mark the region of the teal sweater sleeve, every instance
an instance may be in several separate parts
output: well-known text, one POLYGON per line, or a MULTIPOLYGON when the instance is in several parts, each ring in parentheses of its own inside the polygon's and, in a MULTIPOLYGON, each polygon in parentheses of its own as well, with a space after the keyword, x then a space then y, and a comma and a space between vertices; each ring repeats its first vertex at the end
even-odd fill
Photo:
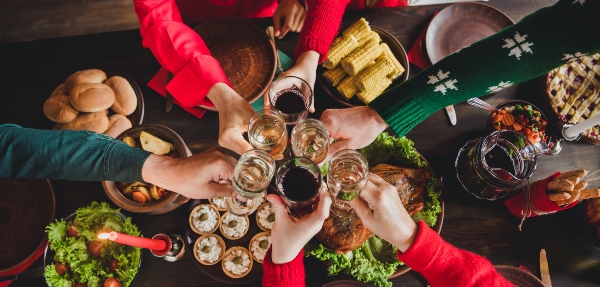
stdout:
POLYGON ((398 136, 403 136, 419 123, 441 108, 475 97, 487 95, 518 83, 532 79, 568 62, 573 60, 574 55, 591 55, 600 51, 600 25, 596 24, 600 9, 600 0, 561 0, 554 5, 541 9, 525 17, 521 21, 446 57, 415 76, 382 94, 369 105, 381 116, 398 136))
POLYGON ((142 167, 145 161, 151 153, 140 149, 133 148, 122 142, 101 134, 85 131, 61 131, 39 130, 24 128, 14 125, 0 125, 0 151, 2 158, 0 165, 0 178, 37 178, 64 179, 82 181, 93 181, 110 180, 124 182, 142 181, 142 167))

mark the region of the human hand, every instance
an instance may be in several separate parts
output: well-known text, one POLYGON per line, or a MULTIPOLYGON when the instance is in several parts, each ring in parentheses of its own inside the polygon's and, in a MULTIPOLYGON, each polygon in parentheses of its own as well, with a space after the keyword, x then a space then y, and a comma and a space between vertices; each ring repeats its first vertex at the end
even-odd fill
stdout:
POLYGON ((288 214, 286 206, 280 196, 273 194, 268 195, 267 199, 272 205, 276 218, 271 232, 272 250, 271 249, 272 262, 276 264, 281 264, 289 262, 293 260, 308 241, 321 230, 323 223, 329 216, 329 209, 332 201, 326 188, 320 190, 318 208, 310 214, 299 218, 294 217, 288 214))
POLYGON ((278 5, 277 9, 274 13, 273 17, 275 37, 278 37, 278 39, 282 39, 289 31, 296 32, 300 32, 303 26, 306 15, 306 10, 302 4, 297 0, 281 0, 278 5), (285 22, 282 27, 282 23, 285 18, 285 22))
POLYGON ((304 80, 308 83, 310 87, 313 92, 313 98, 309 112, 314 113, 314 101, 315 103, 314 94, 314 86, 316 79, 316 71, 320 55, 317 51, 310 50, 301 54, 296 62, 294 66, 287 71, 279 75, 279 77, 286 76, 295 76, 304 80))
POLYGON ((244 132, 248 132, 248 125, 250 118, 254 115, 254 111, 248 102, 240 96, 230 87, 223 83, 217 83, 212 87, 207 96, 215 105, 219 113, 219 137, 218 142, 221 146, 231 150, 241 155, 245 152, 253 148, 243 137, 244 132))
POLYGON ((357 149, 365 147, 374 141, 377 136, 387 128, 387 124, 383 120, 374 110, 367 106, 359 107, 343 109, 329 109, 324 111, 321 116, 320 120, 326 127, 331 137, 336 141, 330 144, 328 153, 333 154, 338 151, 344 149, 357 149))
POLYGON ((397 189, 377 175, 373 174, 369 174, 368 182, 358 198, 353 199, 350 204, 367 228, 380 237, 397 247, 401 252, 405 252, 413 242, 417 232, 417 226, 408 213, 399 198, 397 189))
POLYGON ((224 154, 218 147, 214 147, 208 150, 190 157, 174 159, 166 156, 150 155, 142 167, 142 178, 147 182, 181 194, 189 198, 205 199, 216 197, 231 196, 233 189, 230 183, 234 167, 237 162, 232 156, 224 154))

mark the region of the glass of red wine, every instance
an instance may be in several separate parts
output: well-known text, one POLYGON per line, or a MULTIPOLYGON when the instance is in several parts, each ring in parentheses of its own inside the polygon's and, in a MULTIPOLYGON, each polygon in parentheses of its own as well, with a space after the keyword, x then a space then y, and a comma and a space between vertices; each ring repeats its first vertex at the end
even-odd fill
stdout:
POLYGON ((300 217, 312 213, 313 209, 319 201, 319 192, 322 186, 322 181, 320 169, 314 162, 307 158, 298 157, 292 158, 283 163, 278 169, 276 173, 276 186, 277 193, 281 196, 288 208, 288 212, 296 217, 300 217))
POLYGON ((313 98, 313 91, 309 84, 304 80, 295 76, 286 76, 279 78, 271 84, 268 92, 271 108, 280 112, 283 116, 285 121, 288 126, 293 125, 307 117, 308 111, 312 104, 313 98))

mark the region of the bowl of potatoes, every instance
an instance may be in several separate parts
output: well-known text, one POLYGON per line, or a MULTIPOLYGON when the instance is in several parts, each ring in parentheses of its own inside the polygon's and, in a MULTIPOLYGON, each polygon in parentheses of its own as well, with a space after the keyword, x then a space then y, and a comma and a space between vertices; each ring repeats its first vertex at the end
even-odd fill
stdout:
MULTIPOLYGON (((169 212, 175 209, 190 199, 176 192, 170 191, 158 186, 143 182, 125 182, 103 181, 102 184, 105 192, 112 202, 124 209, 132 212, 154 214, 161 214, 169 212)), ((146 124, 137 126, 129 129, 120 134, 117 139, 122 141, 135 148, 140 148, 158 155, 168 156, 173 158, 186 157, 191 156, 191 152, 181 137, 171 129, 165 126, 156 124, 146 124)))

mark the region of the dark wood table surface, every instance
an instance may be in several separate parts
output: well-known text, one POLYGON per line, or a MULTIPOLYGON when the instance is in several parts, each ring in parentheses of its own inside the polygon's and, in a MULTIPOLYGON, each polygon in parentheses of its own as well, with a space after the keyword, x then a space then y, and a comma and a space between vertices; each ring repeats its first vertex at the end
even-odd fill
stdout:
MULTIPOLYGON (((482 255, 498 265, 523 266, 539 277, 539 251, 546 248, 553 286, 598 286, 600 282, 600 250, 587 240, 582 227, 583 220, 580 206, 555 214, 527 219, 522 232, 517 229, 520 220, 509 213, 501 201, 492 202, 475 199, 456 186, 453 164, 458 150, 466 141, 486 135, 486 122, 489 112, 462 103, 455 105, 458 118, 457 126, 451 126, 444 111, 437 112, 420 124, 407 135, 445 181, 445 216, 441 236, 451 244, 482 255)), ((143 91, 145 102, 144 123, 165 124, 181 135, 193 153, 197 153, 217 144, 218 130, 218 118, 216 113, 209 112, 200 120, 175 106, 170 113, 164 113, 164 100, 145 85, 160 67, 149 50, 142 47, 138 30, 125 31, 20 43, 0 45, 0 123, 12 122, 30 128, 49 129, 54 125, 42 114, 43 103, 57 85, 73 72, 84 68, 105 67, 122 70, 135 79, 143 91)), ((372 25, 383 28, 393 34, 408 51, 434 13, 448 5, 434 5, 347 13, 344 18, 344 27, 364 16, 372 25)), ((144 251, 143 264, 131 286, 224 286, 196 269, 191 252, 175 263, 169 263, 144 251)), ((599 153, 600 147, 577 143, 565 143, 561 153, 553 156, 541 155, 532 180, 544 178, 555 172, 584 168, 593 172, 600 169, 599 153)), ((99 182, 54 181, 52 183, 56 194, 57 218, 67 216, 79 207, 87 205, 92 201, 109 201, 99 182)), ((172 212, 159 216, 127 213, 147 237, 159 233, 183 233, 187 225, 187 205, 172 212)), ((533 80, 483 98, 494 105, 509 99, 525 99, 539 105, 543 91, 540 80, 533 80)), ((557 0, 495 0, 486 3, 502 10, 515 21, 540 8, 553 4, 557 0)), ((320 286, 328 282, 349 278, 344 276, 328 277, 324 265, 314 259, 305 259, 307 286, 320 286)), ((318 117, 325 108, 344 108, 328 97, 318 85, 315 90, 317 113, 311 117, 318 117)), ((395 286, 425 286, 424 278, 412 271, 391 280, 395 286)), ((291 56, 298 35, 291 35, 278 42, 278 47, 291 56)), ((39 278, 14 282, 11 286, 45 286, 44 279, 39 278)), ((258 25, 266 27, 271 19, 255 20, 258 25)), ((600 186, 597 172, 589 186, 600 186)), ((420 70, 411 65, 411 75, 420 70)), ((259 280, 251 286, 260 286, 259 280)))

